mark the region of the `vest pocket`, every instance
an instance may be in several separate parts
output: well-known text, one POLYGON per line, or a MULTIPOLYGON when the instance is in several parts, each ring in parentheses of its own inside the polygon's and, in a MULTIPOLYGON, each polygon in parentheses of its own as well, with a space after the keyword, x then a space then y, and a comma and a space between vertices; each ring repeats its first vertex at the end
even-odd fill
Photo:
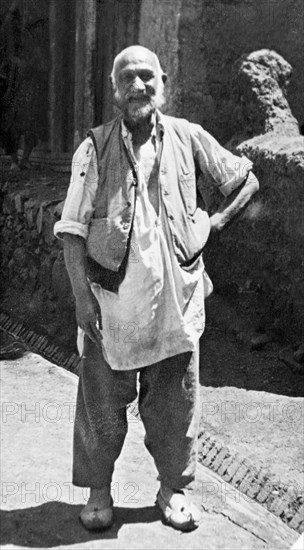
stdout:
POLYGON ((196 180, 195 173, 193 170, 192 172, 184 173, 179 175, 179 185, 180 191, 186 210, 187 214, 193 215, 195 211, 197 206, 196 201, 196 180))
POLYGON ((104 265, 104 257, 106 250, 106 245, 108 229, 108 218, 95 218, 97 219, 92 219, 89 228, 89 232, 87 242, 87 251, 88 255, 101 265, 104 265))
POLYGON ((88 256, 92 258, 103 267, 114 271, 118 271, 126 253, 128 239, 130 228, 130 223, 123 223, 120 217, 112 219, 108 218, 98 218, 92 219, 89 229, 89 233, 87 241, 87 250, 88 256))
POLYGON ((210 231, 210 220, 207 212, 197 208, 194 214, 186 216, 183 223, 175 223, 175 233, 173 236, 173 245, 180 265, 186 268, 200 255, 208 239, 210 231))

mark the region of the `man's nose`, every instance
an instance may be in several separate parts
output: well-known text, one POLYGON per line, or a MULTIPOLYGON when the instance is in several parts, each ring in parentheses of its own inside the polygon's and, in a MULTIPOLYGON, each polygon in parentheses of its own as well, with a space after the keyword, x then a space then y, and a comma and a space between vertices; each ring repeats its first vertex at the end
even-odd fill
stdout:
POLYGON ((137 91, 145 91, 145 84, 138 75, 137 77, 136 75, 135 81, 134 79, 132 87, 137 91))

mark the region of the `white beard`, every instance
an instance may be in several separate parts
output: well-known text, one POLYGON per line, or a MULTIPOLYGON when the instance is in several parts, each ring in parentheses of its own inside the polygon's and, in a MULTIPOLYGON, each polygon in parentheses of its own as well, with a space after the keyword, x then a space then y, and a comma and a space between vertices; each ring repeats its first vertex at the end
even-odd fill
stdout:
POLYGON ((131 103, 132 104, 127 104, 123 110, 124 117, 128 120, 129 120, 134 123, 137 123, 150 117, 153 112, 154 112, 156 107, 155 108, 154 102, 150 102, 142 106, 138 106, 131 103))
POLYGON ((149 101, 140 105, 140 103, 132 102, 133 101, 123 103, 119 94, 116 89, 114 97, 116 103, 119 108, 122 112, 124 116, 125 120, 129 121, 135 124, 147 119, 152 115, 152 113, 164 103, 163 87, 162 85, 154 97, 148 97, 149 101))

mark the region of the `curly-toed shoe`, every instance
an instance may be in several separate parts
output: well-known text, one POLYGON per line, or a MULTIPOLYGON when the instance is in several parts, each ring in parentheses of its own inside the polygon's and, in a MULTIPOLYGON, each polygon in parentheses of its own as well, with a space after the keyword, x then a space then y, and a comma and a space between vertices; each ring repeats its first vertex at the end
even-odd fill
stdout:
POLYGON ((93 531, 103 530, 107 529, 111 527, 114 521, 113 501, 111 497, 108 507, 103 506, 97 502, 88 502, 81 512, 79 517, 82 523, 88 530, 93 531))
POLYGON ((166 500, 163 496, 160 489, 158 493, 156 502, 160 508, 162 512, 165 523, 178 530, 186 532, 195 530, 200 524, 202 517, 198 508, 192 503, 188 502, 183 492, 179 491, 174 493, 174 497, 178 495, 179 499, 172 499, 166 500))

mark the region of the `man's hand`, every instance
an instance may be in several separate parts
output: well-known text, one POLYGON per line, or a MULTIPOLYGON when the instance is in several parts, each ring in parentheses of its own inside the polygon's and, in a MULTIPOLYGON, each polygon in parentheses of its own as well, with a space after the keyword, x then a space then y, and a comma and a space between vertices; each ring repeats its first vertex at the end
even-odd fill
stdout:
POLYGON ((101 314, 98 302, 91 290, 86 274, 86 264, 85 260, 86 254, 86 246, 83 238, 73 234, 64 233, 63 237, 64 243, 64 252, 65 262, 76 301, 76 317, 78 325, 88 336, 94 342, 100 346, 102 339, 101 331, 102 327, 101 320, 101 314))
POLYGON ((76 298, 76 317, 78 325, 96 345, 100 345, 102 340, 102 332, 101 334, 102 325, 101 314, 99 305, 95 297, 89 289, 88 292, 76 298))
POLYGON ((222 214, 217 212, 210 217, 210 233, 215 234, 221 232, 225 225, 225 222, 222 214))

